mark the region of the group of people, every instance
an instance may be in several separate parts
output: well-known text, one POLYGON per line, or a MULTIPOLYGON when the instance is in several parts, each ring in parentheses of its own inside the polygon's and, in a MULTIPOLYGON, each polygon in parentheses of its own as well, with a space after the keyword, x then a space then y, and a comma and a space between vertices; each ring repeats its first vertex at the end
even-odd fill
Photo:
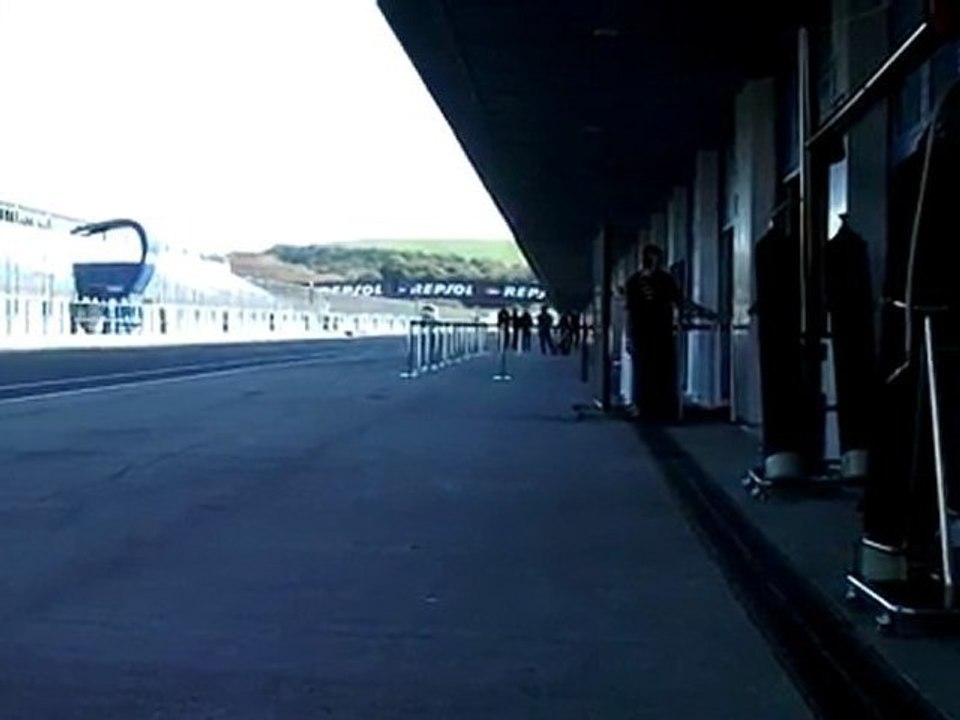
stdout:
MULTIPOLYGON (((632 360, 633 409, 646 419, 669 421, 676 418, 679 405, 677 382, 677 362, 674 336, 675 314, 716 318, 716 314, 684 298, 674 277, 663 268, 663 252, 658 246, 650 245, 643 249, 641 268, 629 278, 622 290, 625 299, 627 348, 632 360)), ((537 328, 541 352, 546 355, 568 354, 583 341, 584 328, 580 315, 570 312, 562 313, 555 324, 554 314, 544 305, 535 319, 527 309, 501 309, 497 315, 502 347, 518 351, 531 352, 533 329, 537 328)))
POLYGON ((553 313, 544 305, 535 319, 528 309, 515 308, 511 311, 506 308, 501 309, 497 316, 502 345, 515 351, 530 352, 532 348, 533 329, 536 324, 541 353, 545 355, 568 354, 581 343, 582 325, 579 315, 571 312, 562 313, 556 325, 553 313))

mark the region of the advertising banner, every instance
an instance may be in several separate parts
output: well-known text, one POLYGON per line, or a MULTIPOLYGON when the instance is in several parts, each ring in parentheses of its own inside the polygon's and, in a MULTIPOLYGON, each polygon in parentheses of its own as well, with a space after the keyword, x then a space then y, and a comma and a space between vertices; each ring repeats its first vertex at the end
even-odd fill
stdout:
POLYGON ((422 300, 450 299, 463 301, 468 304, 518 304, 546 302, 547 293, 539 284, 529 282, 509 283, 495 283, 480 281, 434 280, 414 281, 384 281, 341 283, 318 283, 313 286, 319 294, 342 295, 357 297, 377 297, 422 300))

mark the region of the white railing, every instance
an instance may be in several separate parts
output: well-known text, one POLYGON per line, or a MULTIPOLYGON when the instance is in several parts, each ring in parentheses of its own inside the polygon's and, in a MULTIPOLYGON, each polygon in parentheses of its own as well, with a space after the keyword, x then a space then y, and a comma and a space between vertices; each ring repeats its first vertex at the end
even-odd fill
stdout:
POLYGON ((181 303, 149 303, 135 306, 112 303, 84 303, 85 320, 71 315, 72 301, 66 297, 0 293, 0 349, 14 349, 153 344, 176 344, 208 342, 265 341, 269 340, 406 335, 410 319, 397 315, 370 313, 334 313, 282 307, 270 308, 181 303), (109 320, 118 316, 130 318, 132 314, 138 327, 129 327, 129 320, 109 320))

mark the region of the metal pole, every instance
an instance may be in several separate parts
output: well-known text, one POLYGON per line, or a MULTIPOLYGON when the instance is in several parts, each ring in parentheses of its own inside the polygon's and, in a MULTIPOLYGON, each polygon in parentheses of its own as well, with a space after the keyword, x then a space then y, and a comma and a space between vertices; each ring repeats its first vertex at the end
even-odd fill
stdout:
POLYGON ((714 361, 712 365, 713 372, 712 383, 712 403, 719 407, 723 401, 721 389, 722 385, 721 375, 722 371, 721 330, 721 325, 719 320, 714 320, 712 328, 711 349, 711 354, 714 361))
POLYGON ((813 147, 825 142, 830 136, 837 137, 843 134, 860 119, 882 98, 888 94, 891 87, 917 69, 942 42, 933 26, 926 22, 921 24, 901 46, 841 105, 822 123, 815 133, 808 135, 801 147, 813 147))
POLYGON ((612 368, 611 345, 612 305, 612 271, 613 259, 612 255, 613 231, 611 227, 605 226, 600 237, 602 262, 601 275, 601 299, 599 311, 600 332, 599 332, 601 371, 601 407, 604 412, 610 412, 612 405, 612 368))
POLYGON ((812 192, 811 161, 811 149, 808 144, 812 126, 809 45, 809 37, 807 28, 800 28, 798 35, 798 100, 800 148, 799 159, 799 196, 800 282, 801 330, 805 337, 808 331, 808 298, 807 275, 808 248, 810 241, 812 218, 810 203, 812 192))
POLYGON ((729 355, 728 368, 729 390, 729 404, 730 412, 729 419, 731 423, 736 423, 739 419, 738 415, 737 394, 738 390, 736 382, 736 365, 734 335, 737 331, 731 319, 729 329, 729 355))
POLYGON ((802 390, 803 406, 799 409, 803 431, 801 452, 809 471, 816 472, 823 461, 825 412, 822 397, 822 340, 824 332, 824 312, 822 294, 822 248, 826 226, 826 206, 824 192, 827 176, 822 151, 809 142, 814 124, 809 32, 804 27, 798 33, 798 47, 800 158, 800 314, 802 363, 804 378, 802 390))
POLYGON ((932 319, 928 314, 924 319, 926 366, 928 377, 928 384, 936 478, 937 510, 940 538, 944 593, 944 604, 946 608, 952 607, 954 599, 954 580, 952 550, 952 542, 947 504, 947 481, 944 467, 940 412, 933 338, 932 319))
POLYGON ((440 370, 445 367, 445 339, 446 325, 441 325, 437 327, 437 366, 440 370))
POLYGON ((581 357, 580 378, 583 383, 589 383, 589 353, 588 340, 590 329, 584 322, 580 329, 580 343, 581 357))
POLYGON ((430 363, 429 352, 429 328, 420 322, 419 327, 419 344, 418 365, 419 371, 426 372, 429 368, 430 363))
POLYGON ((411 379, 417 377, 417 372, 415 366, 415 349, 416 341, 414 335, 415 324, 411 321, 408 331, 407 343, 408 347, 407 358, 407 368, 406 372, 400 374, 402 378, 411 379))
POLYGON ((507 367, 507 341, 503 334, 500 334, 500 365, 498 373, 493 377, 494 381, 507 381, 511 380, 507 367))
POLYGON ((442 329, 438 324, 432 325, 434 332, 434 369, 439 370, 442 366, 442 329))

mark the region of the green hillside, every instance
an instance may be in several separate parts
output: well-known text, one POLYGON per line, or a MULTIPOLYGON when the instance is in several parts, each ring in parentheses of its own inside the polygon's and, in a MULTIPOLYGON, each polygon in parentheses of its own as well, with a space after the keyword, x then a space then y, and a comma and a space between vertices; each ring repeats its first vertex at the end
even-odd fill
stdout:
POLYGON ((382 249, 403 252, 420 252, 435 255, 456 255, 468 259, 487 260, 512 264, 526 264, 521 252, 512 240, 466 240, 410 239, 385 239, 381 240, 360 240, 349 243, 344 243, 341 247, 382 249))
POLYGON ((277 245, 262 253, 234 253, 229 257, 234 271, 244 276, 283 282, 332 281, 356 282, 360 281, 433 279, 438 280, 468 280, 500 282, 534 280, 531 271, 512 242, 481 241, 387 240, 381 241, 361 241, 336 245, 321 245, 303 246, 277 245))

